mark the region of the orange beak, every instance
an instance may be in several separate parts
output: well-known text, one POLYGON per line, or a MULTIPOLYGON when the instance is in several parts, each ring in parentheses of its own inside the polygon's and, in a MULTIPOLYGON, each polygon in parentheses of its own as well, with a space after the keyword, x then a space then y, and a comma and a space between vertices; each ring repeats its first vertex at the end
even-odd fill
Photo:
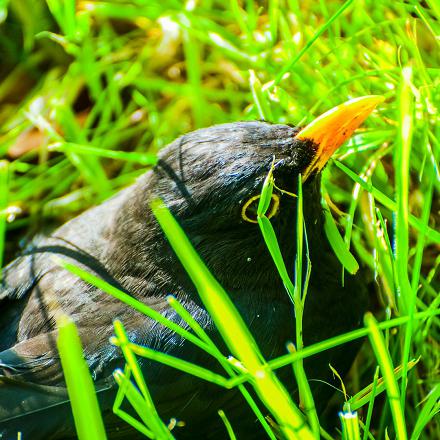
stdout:
POLYGON ((317 147, 316 153, 310 164, 303 174, 303 182, 312 174, 320 172, 334 152, 344 143, 363 122, 379 103, 383 102, 385 98, 381 96, 371 95, 350 100, 328 111, 317 118, 300 131, 296 136, 297 139, 304 140, 311 140, 317 147))

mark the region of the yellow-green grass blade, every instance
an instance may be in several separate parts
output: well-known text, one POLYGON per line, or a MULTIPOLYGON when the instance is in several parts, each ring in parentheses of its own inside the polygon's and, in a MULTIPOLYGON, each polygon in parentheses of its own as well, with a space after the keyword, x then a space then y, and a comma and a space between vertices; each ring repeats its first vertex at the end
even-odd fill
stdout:
POLYGON ((360 440, 360 436, 359 421, 358 417, 357 412, 340 412, 339 414, 342 426, 342 440, 360 440))
POLYGON ((363 425, 364 434, 363 436, 363 440, 367 440, 367 439, 369 435, 369 430, 371 423, 376 393, 377 384, 379 376, 379 372, 380 370, 378 366, 377 365, 375 372, 371 388, 370 399, 368 403, 368 408, 366 417, 365 421, 365 425, 363 425))
POLYGON ((412 69, 408 68, 404 68, 402 76, 402 84, 400 94, 399 116, 400 128, 396 147, 394 149, 394 158, 396 174, 395 190, 396 204, 397 208, 396 213, 396 221, 394 227, 394 234, 395 244, 394 248, 399 294, 399 308, 402 313, 410 313, 410 300, 413 296, 411 287, 408 278, 408 223, 409 211, 408 207, 409 169, 409 158, 411 149, 413 125, 413 108, 411 86, 412 69))
POLYGON ((113 406, 113 412, 122 419, 149 438, 154 438, 155 434, 151 430, 147 428, 147 421, 149 416, 146 401, 141 395, 138 389, 135 388, 130 380, 131 372, 129 365, 125 364, 124 371, 117 369, 113 372, 113 376, 118 386, 118 391, 113 406), (142 422, 126 412, 121 407, 124 398, 126 398, 138 415, 142 422))
POLYGON ((293 303, 295 300, 295 288, 289 275, 283 259, 275 232, 269 219, 266 215, 267 210, 269 208, 274 186, 273 171, 274 165, 273 163, 264 181, 257 210, 257 219, 262 235, 267 247, 285 287, 293 303))
POLYGON ((108 158, 133 162, 136 162, 142 165, 149 165, 154 166, 157 162, 157 155, 150 153, 126 152, 100 148, 92 146, 69 142, 57 142, 48 146, 49 150, 55 150, 62 151, 66 153, 72 153, 88 155, 108 158))
POLYGON ((250 88, 252 92, 253 99, 258 111, 259 117, 266 121, 273 121, 273 116, 271 111, 270 102, 267 93, 264 92, 262 85, 260 81, 256 75, 254 70, 249 70, 249 76, 250 88))
POLYGON ((310 439, 314 438, 308 427, 305 423, 302 415, 290 398, 287 392, 268 366, 264 360, 256 342, 227 294, 209 271, 172 215, 160 200, 155 200, 151 206, 153 211, 167 238, 195 285, 200 296, 224 340, 234 356, 241 361, 253 378, 253 386, 260 399, 271 412, 286 438, 293 439, 310 439))
POLYGON ((336 256, 340 262, 343 266, 349 273, 354 274, 358 271, 359 267, 358 263, 354 257, 347 248, 347 246, 344 240, 339 232, 334 220, 329 210, 327 203, 323 197, 321 201, 324 208, 324 229, 328 240, 336 256))
POLYGON ((58 23, 66 37, 71 39, 75 38, 76 22, 76 8, 74 0, 47 0, 47 4, 52 14, 58 23))
MULTIPOLYGON (((206 105, 206 101, 202 91, 201 44, 187 29, 183 29, 183 49, 185 57, 185 62, 188 84, 191 89, 192 111, 195 123, 195 128, 203 127, 210 118, 209 111, 210 107, 206 105)), ((180 17, 180 21, 184 21, 184 17, 180 17)))
MULTIPOLYGON (((307 275, 303 287, 303 255, 305 228, 306 227, 303 215, 303 200, 302 177, 299 173, 297 180, 297 193, 296 201, 297 207, 296 230, 296 247, 295 270, 294 301, 295 317, 296 347, 292 344, 287 346, 289 352, 293 352, 297 349, 301 350, 304 346, 303 341, 303 317, 304 303, 307 290, 311 266, 309 258, 307 258, 307 275)), ((292 364, 299 391, 300 403, 303 407, 308 419, 310 426, 315 438, 319 438, 320 425, 313 396, 311 390, 303 364, 303 359, 299 359, 292 364)))
POLYGON ((303 256, 304 234, 305 225, 303 215, 303 202, 302 177, 300 173, 297 180, 298 182, 298 192, 296 200, 297 207, 296 230, 296 247, 295 270, 294 300, 295 314, 296 340, 296 348, 300 350, 303 348, 302 326, 303 314, 303 288, 302 284, 303 272, 303 256))
POLYGON ((235 434, 232 426, 223 410, 219 410, 218 413, 224 424, 228 435, 230 440, 236 440, 236 436, 235 434))
POLYGON ((397 295, 396 286, 397 282, 396 280, 397 274, 396 276, 395 260, 385 221, 379 208, 376 208, 374 212, 380 223, 380 228, 376 234, 376 239, 379 243, 379 235, 381 240, 378 252, 383 273, 383 277, 386 278, 387 284, 389 288, 388 302, 390 307, 396 309, 396 293, 397 295))
POLYGON ((273 227, 272 226, 269 219, 265 216, 259 217, 258 216, 257 220, 264 239, 270 253, 278 272, 289 295, 294 303, 294 286, 291 280, 284 262, 273 227))
MULTIPOLYGON (((109 191, 109 181, 101 164, 96 157, 89 156, 88 158, 82 157, 73 152, 67 152, 66 155, 71 162, 78 170, 96 191, 98 193, 109 191)), ((47 134, 51 141, 56 142, 63 143, 64 141, 63 137, 57 132, 53 124, 47 120, 44 116, 31 106, 29 110, 25 112, 26 117, 42 132, 47 134)))
MULTIPOLYGON (((386 390, 386 386, 383 377, 378 377, 373 383, 364 388, 360 391, 350 398, 348 402, 351 410, 356 410, 371 402, 371 400, 381 393, 386 390)), ((401 379, 404 372, 403 366, 399 366, 394 369, 393 373, 396 380, 401 379)), ((409 361, 406 371, 407 372, 414 368, 420 360, 418 359, 409 361)))
POLYGON ((77 328, 71 319, 64 315, 57 320, 57 324, 59 332, 57 343, 64 375, 71 404, 76 429, 79 440, 106 440, 106 435, 92 379, 86 362, 83 356, 83 351, 77 328))
POLYGON ((330 19, 327 20, 323 25, 319 27, 315 34, 313 36, 296 55, 292 61, 288 64, 280 71, 276 77, 274 85, 278 85, 280 83, 286 73, 290 71, 295 65, 298 61, 310 48, 319 38, 330 26, 334 21, 338 19, 341 15, 353 2, 353 0, 346 0, 330 19))
POLYGON ((384 380, 392 416, 397 440, 407 440, 407 435, 404 414, 400 402, 400 393, 394 373, 392 362, 389 351, 388 351, 382 334, 375 319, 371 313, 367 313, 364 318, 365 324, 369 332, 368 334, 370 341, 372 347, 381 370, 384 380))
MULTIPOLYGON (((292 366, 299 390, 302 409, 305 413, 313 434, 316 439, 320 439, 320 424, 312 392, 305 372, 302 358, 300 358, 296 361, 292 362, 292 366)), ((295 353, 296 351, 295 346, 291 343, 286 346, 289 353, 295 353)))
MULTIPOLYGON (((226 388, 231 388, 231 384, 234 385, 234 382, 232 382, 226 378, 207 369, 199 366, 195 364, 158 351, 145 346, 142 346, 132 343, 127 344, 132 353, 137 355, 163 364, 186 373, 226 388)), ((120 346, 120 340, 113 337, 111 342, 115 345, 120 346)), ((242 382, 250 379, 249 377, 245 377, 238 379, 242 382)))
POLYGON ((9 180, 9 165, 8 161, 2 160, 0 162, 0 282, 2 277, 1 273, 1 269, 3 265, 3 258, 5 238, 6 229, 7 209, 8 204, 9 180))
MULTIPOLYGON (((358 207, 363 191, 361 187, 358 183, 355 183, 352 191, 350 204, 345 222, 345 231, 344 240, 348 249, 350 249, 350 246, 355 217, 355 213, 358 207)), ((360 175, 365 180, 369 181, 381 160, 389 151, 389 148, 382 148, 374 152, 362 169, 360 175)), ((376 264, 376 259, 379 264, 382 264, 382 258, 383 254, 381 246, 376 247, 379 255, 376 256, 375 261, 376 264)), ((378 238, 376 232, 375 243, 378 244, 378 238)), ((374 205, 374 198, 372 198, 371 204, 374 205)), ((356 149, 355 153, 359 153, 358 149, 356 149)), ((374 270, 377 270, 376 265, 374 270)))

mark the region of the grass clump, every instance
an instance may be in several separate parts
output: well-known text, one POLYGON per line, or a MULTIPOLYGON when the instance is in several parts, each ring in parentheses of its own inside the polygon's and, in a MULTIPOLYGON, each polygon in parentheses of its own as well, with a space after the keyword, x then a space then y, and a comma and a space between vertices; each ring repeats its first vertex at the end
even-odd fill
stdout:
MULTIPOLYGON (((377 290, 373 311, 379 323, 368 317, 364 328, 310 347, 296 346, 282 358, 266 361, 274 370, 355 338, 369 336, 371 343, 365 345, 345 387, 348 395, 345 415, 357 410, 357 418, 344 416, 343 434, 349 438, 440 438, 440 427, 435 415, 439 409, 439 249, 438 213, 440 138, 439 110, 440 102, 440 11, 435 0, 381 1, 362 0, 306 2, 280 0, 261 5, 251 1, 218 2, 210 0, 183 3, 171 0, 89 2, 12 0, 0 4, 0 162, 0 253, 7 263, 13 256, 23 235, 30 237, 45 225, 59 224, 130 183, 150 165, 154 165, 157 151, 177 136, 195 128, 223 122, 261 118, 280 123, 304 124, 320 113, 352 97, 376 94, 388 98, 378 114, 373 114, 352 139, 340 149, 323 174, 322 190, 328 210, 327 224, 346 270, 355 270, 350 251, 357 255, 357 263, 371 270, 377 290)), ((249 378, 225 361, 187 315, 185 319, 194 331, 184 337, 218 357, 225 370, 225 378, 211 377, 226 386, 240 386, 249 378)), ((164 428, 157 420, 145 420, 146 391, 129 388, 135 370, 133 365, 115 376, 139 412, 146 435, 164 428)), ((307 286, 300 286, 288 267, 284 279, 294 298, 304 299, 307 286)), ((307 420, 316 437, 316 421, 312 413, 307 420)), ((261 413, 262 430, 271 432, 261 413)), ((125 342, 138 356, 142 351, 125 342)), ((90 274, 78 274, 93 283, 90 274)), ((98 285, 106 292, 110 286, 98 285)))

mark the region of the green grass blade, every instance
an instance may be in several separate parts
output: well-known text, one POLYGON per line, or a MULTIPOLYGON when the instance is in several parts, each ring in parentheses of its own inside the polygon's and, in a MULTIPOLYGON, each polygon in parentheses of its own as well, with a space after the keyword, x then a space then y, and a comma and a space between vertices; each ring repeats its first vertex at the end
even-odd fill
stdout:
POLYGON ((406 440, 407 436, 405 420, 400 401, 399 389, 394 374, 392 362, 390 355, 386 347, 383 336, 372 314, 369 313, 365 315, 365 324, 369 332, 368 335, 382 373, 385 383, 389 403, 396 433, 397 440, 406 440))
MULTIPOLYGON (((303 200, 302 177, 299 173, 297 181, 298 186, 296 202, 297 206, 296 231, 296 247, 295 270, 294 300, 295 318, 296 347, 300 350, 304 347, 303 340, 303 316, 304 304, 311 265, 308 260, 308 269, 304 289, 303 286, 303 256, 305 225, 303 214, 303 200)), ((316 409, 314 400, 303 364, 303 360, 300 359, 292 364, 297 382, 299 391, 300 402, 307 416, 313 434, 318 440, 320 437, 320 425, 316 409)), ((296 349, 294 345, 287 345, 289 352, 294 352, 296 349)))
POLYGON ((360 440, 360 436, 359 421, 358 417, 357 412, 341 412, 339 414, 342 426, 342 440, 360 440))
POLYGON ((327 203, 323 197, 321 201, 324 208, 323 212, 325 220, 324 225, 324 229, 328 240, 336 256, 340 262, 343 266, 349 273, 354 274, 358 271, 359 267, 358 263, 354 257, 347 248, 347 246, 339 231, 331 214, 328 207, 327 203))
POLYGON ((264 240, 273 260, 278 272, 289 295, 293 303, 295 300, 295 289, 291 280, 284 262, 275 232, 266 213, 269 208, 273 192, 274 184, 273 174, 274 162, 272 165, 264 181, 262 188, 257 211, 257 220, 264 240))
MULTIPOLYGON (((133 353, 137 355, 163 364, 202 379, 208 382, 216 384, 225 388, 230 388, 228 379, 205 368, 199 366, 192 363, 158 351, 152 349, 147 347, 131 343, 127 344, 133 353)), ((120 344, 119 339, 112 339, 112 343, 119 346, 120 344)))
POLYGON ((423 430, 436 414, 440 413, 440 384, 436 384, 429 394, 427 400, 424 404, 422 409, 419 414, 410 439, 415 440, 419 439, 421 435, 423 430))
POLYGON ((400 134, 398 142, 394 150, 395 154, 396 184, 395 192, 396 194, 396 204, 397 208, 396 213, 395 236, 395 253, 397 276, 400 293, 399 297, 401 301, 399 307, 403 313, 408 313, 410 300, 413 295, 408 278, 408 220, 409 214, 408 210, 409 162, 412 141, 413 113, 412 95, 410 87, 412 72, 411 68, 403 69, 403 82, 402 89, 400 93, 400 134))
POLYGON ((409 164, 412 144, 413 118, 414 107, 411 86, 413 72, 411 68, 404 68, 402 74, 402 85, 400 93, 400 134, 395 153, 395 169, 399 171, 396 174, 396 196, 397 210, 395 230, 395 259, 399 293, 399 310, 403 313, 408 313, 410 318, 405 330, 402 358, 403 373, 401 385, 401 407, 405 408, 407 380, 407 363, 410 356, 411 346, 411 341, 413 334, 413 317, 415 312, 417 291, 412 289, 408 277, 408 259, 409 237, 408 225, 409 207, 409 164))
POLYGON ((209 115, 206 110, 211 108, 207 106, 203 95, 201 84, 201 68, 200 63, 201 53, 201 48, 199 42, 185 28, 183 31, 183 48, 185 56, 185 62, 188 79, 188 82, 191 88, 192 110, 195 123, 195 128, 199 128, 205 125, 205 121, 209 119, 209 115))
POLYGON ((147 428, 149 417, 148 419, 149 410, 148 405, 139 392, 134 386, 129 379, 121 370, 117 369, 113 374, 115 380, 119 387, 118 393, 120 392, 121 399, 126 398, 143 422, 141 422, 120 408, 120 404, 114 406, 113 410, 116 415, 149 438, 153 439, 158 437, 153 431, 147 428))
MULTIPOLYGON (((286 354, 268 362, 272 369, 277 369, 288 365, 300 358, 309 357, 343 344, 362 338, 370 334, 368 328, 360 328, 325 340, 305 347, 303 349, 292 354, 286 354)), ((377 324, 379 330, 384 330, 405 325, 409 319, 407 315, 399 318, 390 319, 377 324)), ((427 320, 432 317, 440 315, 440 308, 429 310, 423 312, 419 312, 414 315, 414 320, 427 320)))
POLYGON ((303 321, 303 288, 302 284, 303 280, 303 255, 304 233, 305 225, 303 215, 303 202, 302 179, 301 173, 298 176, 298 192, 296 200, 297 202, 296 235, 296 247, 295 270, 294 300, 295 312, 296 340, 296 346, 300 351, 303 347, 302 327, 303 321))
POLYGON ((264 216, 262 217, 258 217, 257 220, 264 239, 278 272, 282 279, 284 285, 287 291, 293 302, 294 302, 294 286, 291 280, 284 262, 273 227, 272 226, 269 219, 264 216))
POLYGON ((334 21, 338 19, 341 15, 353 2, 353 0, 346 0, 343 4, 330 19, 325 22, 316 32, 313 36, 301 50, 297 54, 291 62, 281 70, 276 77, 274 85, 278 85, 281 81, 285 74, 292 70, 292 69, 298 61, 310 48, 319 38, 330 26, 334 21))
POLYGON ((71 153, 88 155, 108 158, 133 162, 136 162, 142 165, 149 165, 153 166, 157 164, 157 156, 150 153, 143 153, 109 150, 95 147, 88 145, 84 145, 66 142, 57 142, 48 146, 49 150, 56 150, 71 153))
MULTIPOLYGON (((373 383, 364 388, 360 391, 350 398, 348 402, 352 410, 356 410, 369 403, 379 394, 386 390, 384 379, 382 377, 374 380, 373 383)), ((403 366, 399 366, 395 368, 393 373, 396 380, 401 379, 404 372, 403 366)), ((409 371, 414 368, 417 364, 419 360, 410 360, 405 371, 409 371)))
POLYGON ((81 440, 106 440, 106 435, 92 379, 86 362, 83 356, 83 351, 80 339, 75 324, 65 315, 58 319, 59 337, 58 335, 57 344, 71 405, 78 437, 81 440))
MULTIPOLYGON (((312 392, 304 368, 303 359, 299 358, 298 360, 292 363, 294 373, 298 386, 300 394, 300 400, 302 409, 305 413, 315 439, 320 439, 320 424, 312 392)), ((295 346, 290 343, 286 347, 291 354, 296 352, 295 346)))
POLYGON ((249 70, 249 80, 253 98, 254 102, 259 114, 259 118, 266 121, 273 121, 273 117, 270 105, 270 101, 268 100, 267 93, 264 92, 262 85, 260 81, 256 75, 254 70, 249 70))
POLYGON ((371 423, 374 406, 375 399, 376 395, 377 384, 379 376, 379 367, 376 367, 376 368, 372 383, 370 399, 368 403, 368 408, 364 426, 363 427, 364 431, 363 440, 367 440, 369 435, 369 430, 371 423))
POLYGON ((1 24, 6 20, 8 13, 8 4, 10 0, 1 0, 0 3, 0 24, 1 24))
POLYGON ((175 297, 168 295, 167 300, 170 305, 184 320, 191 328, 199 338, 212 348, 213 352, 219 362, 232 379, 229 379, 226 386, 237 386, 248 404, 251 407, 266 433, 271 440, 275 440, 275 437, 272 431, 260 409, 258 407, 253 398, 244 385, 236 382, 236 378, 239 377, 240 379, 247 380, 248 376, 244 378, 243 375, 237 376, 236 375, 229 362, 222 354, 215 345, 209 336, 199 324, 192 316, 179 302, 175 297))
POLYGON ((228 434, 230 440, 236 440, 236 436, 234 432, 231 424, 225 414, 223 410, 219 410, 218 413, 224 424, 228 434))
POLYGON ((5 239, 6 229, 6 224, 7 214, 6 210, 8 205, 9 181, 9 162, 2 160, 0 162, 0 282, 1 280, 1 269, 3 266, 3 259, 5 239))
POLYGON ((274 416, 285 436, 294 439, 310 439, 314 437, 305 423, 301 414, 291 400, 286 391, 265 363, 256 343, 232 302, 223 289, 210 273, 194 249, 186 236, 163 202, 156 200, 152 205, 152 210, 165 233, 171 245, 197 288, 200 296, 223 338, 235 357, 240 360, 254 379, 254 388, 261 400, 274 416))

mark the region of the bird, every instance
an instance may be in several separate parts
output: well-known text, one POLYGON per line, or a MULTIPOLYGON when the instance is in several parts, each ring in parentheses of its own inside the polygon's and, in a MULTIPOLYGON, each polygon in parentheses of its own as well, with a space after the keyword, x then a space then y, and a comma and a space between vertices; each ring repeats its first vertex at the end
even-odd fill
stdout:
MULTIPOLYGON (((61 257, 103 279, 185 328, 186 324, 167 302, 167 295, 172 294, 191 314, 227 357, 228 349, 151 210, 151 201, 160 198, 176 219, 207 267, 227 292, 255 339, 265 359, 273 359, 287 353, 286 344, 295 339, 295 314, 292 302, 276 269, 256 221, 258 202, 264 180, 271 168, 276 186, 267 215, 275 231, 286 266, 293 273, 296 251, 295 230, 298 182, 302 179, 303 211, 311 270, 303 318, 303 339, 306 346, 360 327, 369 303, 367 283, 363 274, 346 275, 342 285, 341 266, 325 235, 323 209, 321 205, 321 172, 336 149, 346 141, 384 98, 371 95, 346 101, 318 117, 303 128, 261 121, 230 122, 193 131, 178 138, 159 152, 156 165, 139 177, 137 181, 98 206, 92 207, 43 238, 39 238, 21 255, 3 269, 0 287, 0 439, 17 438, 17 432, 31 439, 64 439, 77 438, 56 343, 58 318, 67 314, 76 324, 84 349, 84 355, 95 383, 108 438, 142 438, 141 434, 113 414, 112 406, 117 388, 112 372, 124 366, 124 358, 119 348, 109 342, 115 318, 123 322, 131 341, 222 373, 216 361, 180 336, 60 267, 52 257, 61 257)), ((228 390, 160 364, 142 358, 141 367, 159 415, 165 423, 177 419, 171 434, 178 439, 227 439, 225 427, 217 411, 223 409, 238 439, 265 439, 265 432, 237 389, 228 390)), ((359 349, 359 343, 349 343, 304 359, 305 370, 320 414, 333 393, 334 380, 329 363, 343 376, 349 369, 359 349)), ((291 367, 285 367, 275 372, 295 399, 298 393, 291 367)))

